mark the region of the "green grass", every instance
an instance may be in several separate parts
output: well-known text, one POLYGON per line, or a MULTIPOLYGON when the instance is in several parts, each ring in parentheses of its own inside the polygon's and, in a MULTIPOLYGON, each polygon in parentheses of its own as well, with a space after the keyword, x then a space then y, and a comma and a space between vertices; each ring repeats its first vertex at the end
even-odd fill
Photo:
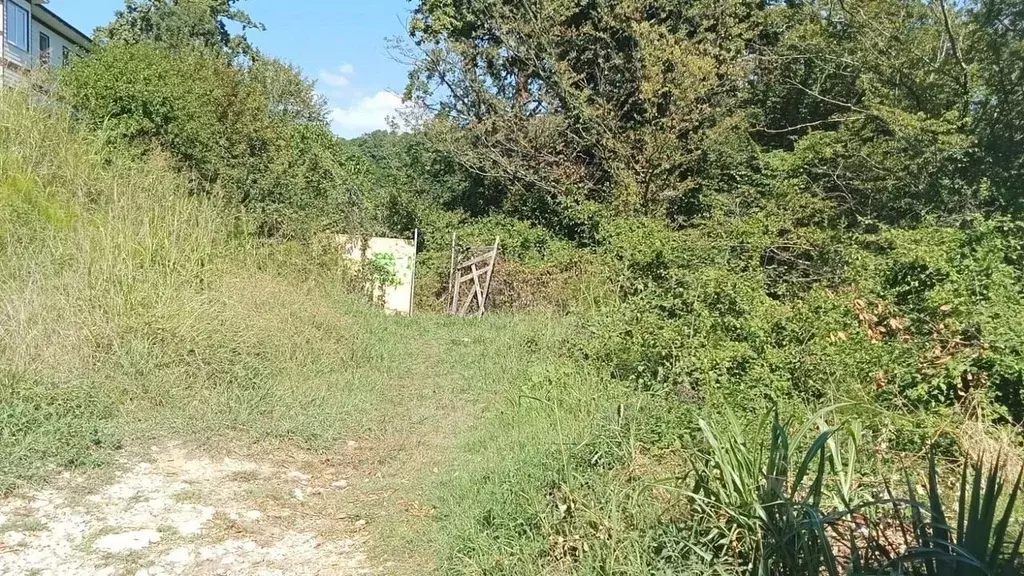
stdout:
POLYGON ((382 472, 371 488, 396 490, 396 497, 363 511, 374 518, 376 553, 409 574, 432 569, 454 573, 537 573, 548 561, 554 495, 568 476, 575 450, 606 420, 614 418, 623 390, 580 368, 563 353, 568 327, 564 319, 540 314, 466 320, 427 315, 408 318, 388 316, 352 298, 337 255, 292 245, 264 245, 252 241, 244 221, 211 199, 190 196, 188 182, 158 157, 140 161, 79 130, 59 111, 30 106, 24 94, 2 93, 0 103, 0 492, 44 482, 52 469, 103 466, 122 448, 167 436, 216 445, 242 438, 273 448, 284 443, 329 453, 353 437, 372 447, 368 460, 382 472), (402 508, 412 501, 436 514, 417 516, 402 508))
POLYGON ((358 512, 371 518, 377 533, 376 551, 394 564, 395 573, 420 574, 432 571, 455 574, 536 574, 548 562, 549 536, 559 520, 550 513, 557 508, 549 497, 572 473, 579 446, 588 441, 604 422, 614 419, 624 390, 579 367, 563 353, 568 327, 563 319, 540 315, 494 316, 472 321, 431 316, 392 318, 375 315, 371 347, 382 352, 380 362, 394 364, 395 373, 365 434, 380 470, 366 490, 370 493, 395 493, 390 499, 373 500, 358 512), (433 515, 410 514, 409 503, 433 515))
MULTIPOLYGON (((391 317, 356 299, 338 254, 307 246, 256 242, 244 219, 213 199, 191 196, 189 182, 158 156, 143 161, 79 130, 60 111, 30 106, 24 94, 0 92, 0 493, 44 482, 54 469, 99 467, 123 449, 170 437, 215 447, 242 441, 263 451, 301 449, 353 460, 369 479, 344 514, 369 518, 371 557, 394 573, 482 575, 708 573, 692 552, 694 521, 684 496, 688 460, 703 449, 697 419, 720 420, 714 394, 702 407, 677 397, 642 394, 584 365, 570 352, 577 325, 564 317, 539 313, 460 319, 431 315, 391 317), (360 449, 345 457, 350 439, 359 439, 360 449)), ((939 428, 898 421, 882 410, 855 408, 860 418, 880 421, 876 428, 930 435, 939 428)), ((870 471, 878 477, 893 467, 881 462, 893 454, 905 465, 907 455, 891 447, 876 454, 870 471)), ((980 431, 970 445, 982 451, 988 437, 980 431)), ((745 398, 728 398, 742 410, 745 398)))
POLYGON ((98 464, 127 437, 137 433, 168 432, 208 439, 232 430, 320 446, 367 427, 388 396, 384 392, 401 373, 401 365, 375 335, 375 326, 388 321, 346 295, 343 275, 294 249, 253 245, 244 231, 244 222, 213 201, 189 196, 187 182, 158 159, 141 162, 113 152, 98 139, 78 132, 60 112, 28 106, 26 96, 7 92, 0 97, 0 433, 0 486, 6 489, 44 474, 49 467, 98 464))

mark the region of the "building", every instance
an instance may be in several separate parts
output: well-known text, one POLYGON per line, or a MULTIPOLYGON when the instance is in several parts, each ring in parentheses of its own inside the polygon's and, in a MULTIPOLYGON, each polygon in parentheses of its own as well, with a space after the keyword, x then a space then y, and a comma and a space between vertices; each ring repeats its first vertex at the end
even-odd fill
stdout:
POLYGON ((12 85, 26 72, 40 66, 59 66, 76 55, 81 55, 89 51, 92 45, 91 39, 45 6, 48 0, 0 0, 0 63, 3 72, 0 76, 0 85, 12 85))

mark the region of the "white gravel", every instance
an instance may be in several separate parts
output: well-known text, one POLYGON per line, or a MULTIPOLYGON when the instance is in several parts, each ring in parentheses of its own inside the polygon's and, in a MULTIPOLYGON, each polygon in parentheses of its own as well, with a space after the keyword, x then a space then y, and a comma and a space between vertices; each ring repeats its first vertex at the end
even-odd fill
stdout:
MULTIPOLYGON (((130 464, 109 484, 89 487, 74 477, 55 482, 54 488, 16 495, 0 503, 0 574, 7 576, 45 576, 270 575, 370 575, 360 542, 350 539, 326 539, 295 518, 288 509, 261 510, 251 496, 254 487, 294 495, 279 506, 310 506, 308 492, 317 493, 317 480, 306 473, 227 458, 217 459, 198 457, 174 445, 155 447, 147 461, 130 464), (230 522, 230 530, 221 525, 230 522)), ((323 490, 336 490, 327 479, 323 490)))
POLYGON ((95 543, 94 548, 100 552, 113 553, 121 553, 145 549, 151 545, 160 541, 162 536, 155 530, 140 530, 136 531, 114 534, 110 534, 102 537, 95 543))

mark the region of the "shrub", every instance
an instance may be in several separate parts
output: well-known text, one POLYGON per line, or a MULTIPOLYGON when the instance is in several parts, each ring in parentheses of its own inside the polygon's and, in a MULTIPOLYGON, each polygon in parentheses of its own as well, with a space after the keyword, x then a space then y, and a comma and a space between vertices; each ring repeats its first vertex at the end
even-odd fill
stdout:
POLYGON ((927 501, 920 501, 909 471, 904 496, 898 499, 887 489, 888 498, 868 500, 850 490, 860 481, 859 442, 855 440, 841 447, 833 431, 813 419, 792 435, 775 417, 768 442, 742 428, 733 418, 719 430, 701 422, 710 455, 694 461, 695 488, 687 494, 701 538, 691 544, 698 555, 734 564, 742 571, 765 576, 820 574, 892 574, 927 575, 1012 574, 1020 568, 1023 528, 1013 526, 1024 467, 1006 494, 1000 459, 987 468, 981 460, 969 465, 965 460, 959 479, 955 526, 940 492, 940 469, 933 457, 928 467, 927 501), (817 427, 817 436, 803 436, 817 427))
POLYGON ((616 375, 650 391, 669 394, 691 389, 712 400, 716 398, 754 413, 794 401, 809 405, 853 399, 875 402, 884 409, 905 413, 961 407, 986 413, 989 418, 1019 420, 1024 331, 1015 318, 1024 313, 1015 238, 1007 221, 978 218, 966 219, 958 227, 933 225, 912 229, 889 229, 832 240, 833 251, 842 254, 841 274, 820 279, 801 289, 799 297, 781 295, 773 286, 772 266, 762 257, 773 236, 753 228, 764 221, 758 217, 731 224, 734 241, 708 237, 713 227, 675 232, 663 226, 625 222, 610 229, 605 252, 618 272, 619 303, 605 314, 588 320, 589 335, 581 345, 585 355, 610 367, 616 375))
POLYGON ((110 135, 114 144, 166 151, 192 179, 192 188, 201 193, 223 195, 251 210, 263 235, 305 236, 312 232, 338 228, 350 215, 355 183, 349 180, 345 164, 340 161, 337 140, 329 131, 323 103, 296 69, 271 59, 261 58, 245 68, 218 51, 190 46, 176 48, 149 42, 127 43, 114 42, 75 62, 60 73, 58 99, 72 107, 85 123, 110 135))

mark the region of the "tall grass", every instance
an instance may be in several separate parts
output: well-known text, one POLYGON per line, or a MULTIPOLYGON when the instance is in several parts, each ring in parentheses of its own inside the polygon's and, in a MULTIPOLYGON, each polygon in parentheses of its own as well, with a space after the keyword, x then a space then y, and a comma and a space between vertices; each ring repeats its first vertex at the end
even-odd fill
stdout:
POLYGON ((66 112, 35 104, 24 93, 0 93, 0 488, 40 474, 55 465, 84 465, 97 462, 127 434, 154 430, 185 431, 207 437, 231 429, 322 444, 367 425, 368 405, 385 401, 381 392, 402 368, 374 338, 372 325, 380 319, 345 295, 344 278, 332 255, 255 244, 245 232, 245 221, 212 199, 190 195, 187 181, 157 156, 141 160, 78 130, 66 112))
POLYGON ((107 152, 99 141, 78 133, 65 113, 31 104, 27 94, 7 92, 0 95, 0 337, 0 430, 4 439, 0 446, 0 484, 9 484, 12 475, 29 476, 48 464, 77 464, 90 461, 96 448, 117 443, 109 424, 116 412, 115 396, 122 392, 110 383, 111 368, 118 363, 132 363, 131 349, 140 345, 130 334, 137 333, 154 311, 168 304, 168 295, 195 291, 205 278, 207 265, 223 247, 228 226, 222 214, 208 202, 187 196, 184 183, 159 162, 133 162, 107 152))
POLYGON ((537 573, 548 561, 551 532, 565 532, 570 549, 573 529, 551 501, 574 492, 570 461, 599 416, 613 417, 616 389, 563 361, 564 322, 544 316, 496 316, 470 321, 427 316, 390 318, 348 294, 350 282, 335 253, 306 246, 267 244, 251 239, 244 219, 213 199, 191 195, 188 181, 158 156, 121 152, 99 136, 82 133, 64 111, 32 104, 24 94, 0 92, 0 492, 43 478, 54 468, 101 464, 123 445, 135 444, 148 435, 179 435, 195 441, 223 442, 226 435, 290 441, 322 449, 357 434, 371 438, 383 472, 380 490, 400 490, 398 499, 421 500, 438 509, 439 523, 416 522, 402 509, 387 512, 387 503, 375 503, 372 515, 384 517, 379 535, 390 558, 406 557, 412 574, 432 565, 453 573, 537 573))

